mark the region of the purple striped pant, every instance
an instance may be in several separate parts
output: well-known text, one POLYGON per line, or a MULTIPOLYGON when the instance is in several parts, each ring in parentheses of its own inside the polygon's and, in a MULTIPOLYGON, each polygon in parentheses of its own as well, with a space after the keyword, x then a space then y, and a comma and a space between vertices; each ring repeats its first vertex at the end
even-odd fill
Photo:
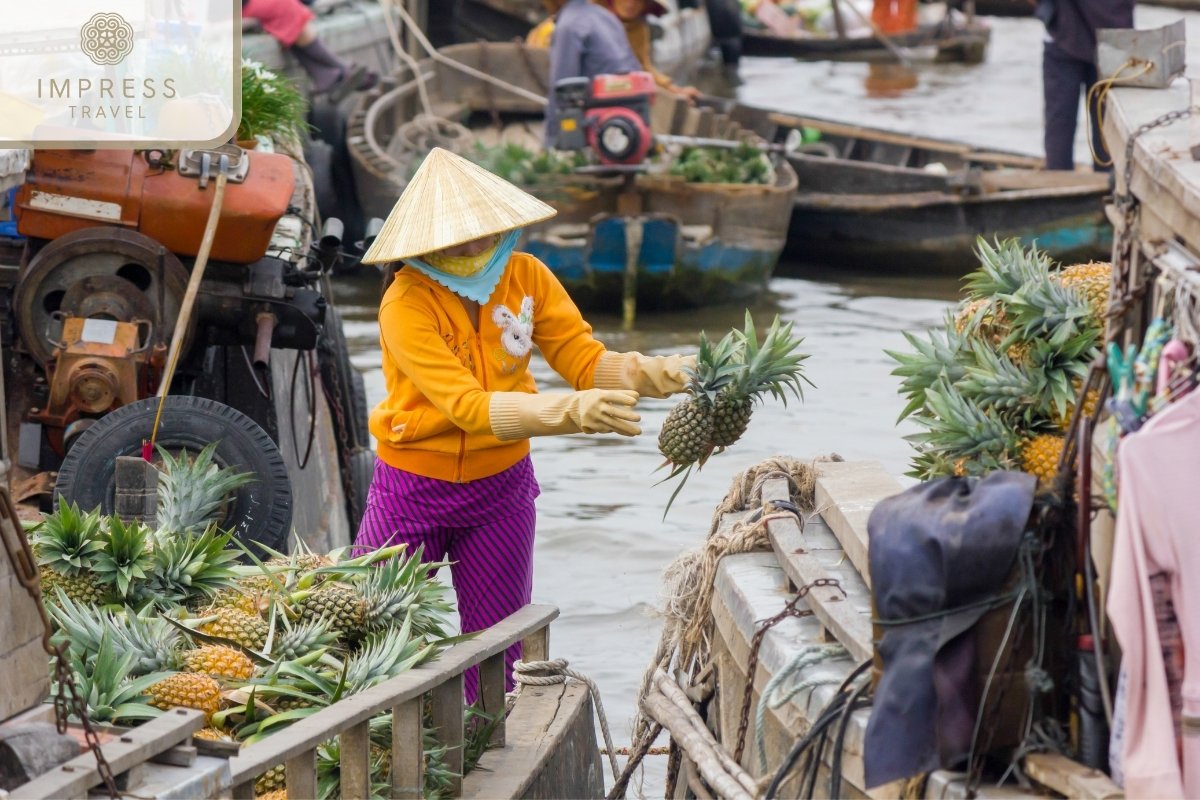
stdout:
MULTIPOLYGON (((528 456, 502 473, 479 480, 458 484, 408 473, 377 460, 364 516, 355 540, 356 547, 373 549, 406 542, 411 553, 424 544, 424 557, 431 562, 449 557, 463 633, 488 628, 530 602, 532 586, 532 556, 536 519, 535 500, 540 491, 528 456)), ((478 670, 474 666, 463 675, 467 703, 473 703, 477 696, 478 670)), ((521 657, 521 646, 518 642, 506 650, 506 689, 512 690, 512 663, 521 657)))

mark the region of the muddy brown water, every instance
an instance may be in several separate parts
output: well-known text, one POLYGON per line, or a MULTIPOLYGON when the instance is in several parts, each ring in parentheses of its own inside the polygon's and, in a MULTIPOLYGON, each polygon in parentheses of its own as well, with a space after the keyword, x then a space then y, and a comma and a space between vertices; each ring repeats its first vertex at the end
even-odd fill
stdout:
MULTIPOLYGON (((541 488, 535 556, 534 601, 558 605, 562 615, 552 628, 552 652, 598 681, 617 746, 627 745, 637 686, 661 627, 647 612, 656 605, 660 572, 670 560, 703 540, 715 504, 724 496, 733 474, 775 454, 806 458, 835 451, 848 460, 877 460, 902 481, 912 451, 902 437, 917 427, 895 422, 903 406, 885 349, 906 349, 903 331, 920 332, 939 323, 959 292, 957 279, 891 274, 885 264, 864 264, 854 271, 803 272, 803 278, 775 278, 769 295, 751 310, 762 328, 779 312, 805 337, 806 371, 816 388, 806 388, 804 402, 791 398, 786 406, 770 397, 757 407, 745 438, 691 477, 665 520, 662 513, 672 488, 661 484, 656 438, 672 400, 642 400, 643 435, 636 438, 582 435, 533 440, 533 459, 541 488)), ((750 102, 794 112, 1041 155, 1041 24, 1033 20, 993 19, 993 44, 984 65, 919 65, 912 77, 864 64, 745 59, 737 85, 710 75, 703 85, 750 102)), ((721 307, 641 318, 634 333, 622 333, 616 317, 591 316, 596 335, 611 349, 657 354, 694 351, 699 330, 719 335, 742 322, 742 307, 721 307)), ((379 285, 373 274, 337 282, 336 300, 343 313, 354 365, 363 372, 371 405, 384 396, 376 318, 379 285)), ((649 757, 644 788, 646 797, 661 796, 666 757, 649 757)), ((1179 11, 1139 7, 1138 27, 1154 27, 1179 18, 1179 11)), ((543 391, 568 388, 538 357, 531 366, 543 391)), ((1190 42, 1200 42, 1200 14, 1187 14, 1190 42)), ((1077 161, 1087 158, 1086 142, 1078 139, 1077 161)))

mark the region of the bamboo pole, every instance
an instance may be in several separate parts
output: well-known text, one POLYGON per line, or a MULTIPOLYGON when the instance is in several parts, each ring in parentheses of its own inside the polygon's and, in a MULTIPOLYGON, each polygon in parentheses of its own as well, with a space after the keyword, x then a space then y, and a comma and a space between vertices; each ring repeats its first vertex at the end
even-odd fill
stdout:
POLYGON ((754 795, 746 791, 742 784, 728 773, 714 751, 715 742, 710 733, 707 738, 693 726, 684 712, 659 691, 653 691, 642 700, 642 710, 670 731, 672 737, 696 765, 704 779, 720 797, 730 800, 753 800, 754 795))

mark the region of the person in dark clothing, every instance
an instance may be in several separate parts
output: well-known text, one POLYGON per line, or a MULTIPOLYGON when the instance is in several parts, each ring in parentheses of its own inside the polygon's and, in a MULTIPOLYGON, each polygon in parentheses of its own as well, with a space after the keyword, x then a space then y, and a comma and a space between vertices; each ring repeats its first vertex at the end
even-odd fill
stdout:
POLYGON ((546 111, 545 146, 552 147, 557 135, 557 114, 553 97, 554 88, 562 79, 583 77, 592 78, 601 74, 621 74, 640 71, 642 67, 630 44, 621 21, 609 10, 586 0, 544 0, 548 10, 557 14, 550 47, 549 84, 552 97, 546 111))
MULTIPOLYGON (((1081 91, 1086 94, 1101 76, 1097 76, 1096 55, 1096 30, 1104 28, 1132 28, 1135 0, 1040 0, 1036 15, 1046 24, 1048 35, 1044 44, 1043 65, 1043 83, 1045 110, 1045 139, 1046 168, 1053 170, 1074 170, 1074 144, 1081 91)), ((1106 163, 1110 160, 1099 129, 1097 109, 1093 101, 1088 111, 1092 126, 1090 133, 1097 160, 1106 163)), ((1099 172, 1111 169, 1095 162, 1092 167, 1099 172)))

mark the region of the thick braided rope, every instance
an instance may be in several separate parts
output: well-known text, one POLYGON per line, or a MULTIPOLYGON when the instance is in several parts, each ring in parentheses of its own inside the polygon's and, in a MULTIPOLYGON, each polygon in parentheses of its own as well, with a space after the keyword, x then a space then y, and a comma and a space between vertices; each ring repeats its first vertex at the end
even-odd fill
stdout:
POLYGON ((845 657, 848 653, 843 645, 835 644, 810 645, 798 650, 791 660, 772 677, 763 691, 756 712, 754 734, 760 772, 767 774, 767 761, 764 738, 765 713, 768 707, 773 710, 783 706, 799 693, 824 685, 841 683, 842 679, 828 676, 811 678, 797 682, 784 689, 784 685, 805 668, 830 660, 845 657))
POLYGON ((598 687, 590 678, 583 674, 568 668, 569 661, 560 658, 548 661, 516 661, 513 665, 513 678, 517 685, 507 697, 507 706, 511 711, 524 686, 547 686, 565 683, 568 677, 580 681, 588 686, 600 725, 614 780, 619 780, 620 771, 598 687))

